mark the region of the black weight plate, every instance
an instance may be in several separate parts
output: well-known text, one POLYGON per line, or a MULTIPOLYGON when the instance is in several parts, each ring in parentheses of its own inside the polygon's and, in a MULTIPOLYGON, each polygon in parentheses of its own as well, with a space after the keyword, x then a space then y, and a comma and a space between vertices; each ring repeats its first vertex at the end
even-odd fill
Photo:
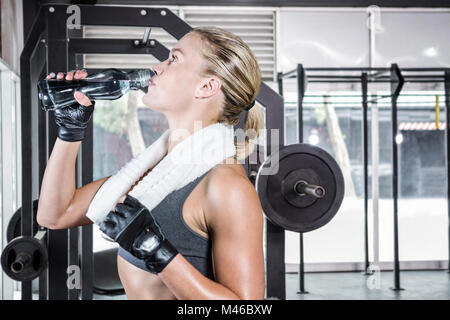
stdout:
POLYGON ((295 144, 282 147, 278 153, 270 155, 262 165, 259 170, 256 182, 256 186, 265 216, 273 223, 287 230, 298 232, 308 232, 321 227, 330 221, 336 214, 342 202, 344 194, 344 182, 342 172, 333 157, 324 150, 318 147, 306 144, 295 144), (305 170, 312 171, 317 179, 314 183, 323 186, 325 190, 324 198, 315 199, 309 204, 295 204, 292 199, 287 200, 283 190, 283 182, 296 170, 305 170))
MULTIPOLYGON (((8 224, 6 234, 7 242, 9 242, 15 238, 20 236, 21 234, 21 208, 19 208, 12 216, 9 221, 8 224)), ((35 235, 38 230, 38 225, 36 221, 37 212, 38 204, 38 199, 34 200, 32 205, 33 209, 33 235, 34 233, 35 235)))
POLYGON ((17 281, 29 281, 36 278, 44 271, 47 266, 48 256, 46 247, 41 242, 35 238, 30 236, 20 236, 8 243, 2 252, 1 257, 1 263, 3 271, 11 278, 17 281), (22 270, 18 272, 14 272, 12 266, 17 260, 20 255, 24 255, 28 257, 28 263, 24 264, 22 270))

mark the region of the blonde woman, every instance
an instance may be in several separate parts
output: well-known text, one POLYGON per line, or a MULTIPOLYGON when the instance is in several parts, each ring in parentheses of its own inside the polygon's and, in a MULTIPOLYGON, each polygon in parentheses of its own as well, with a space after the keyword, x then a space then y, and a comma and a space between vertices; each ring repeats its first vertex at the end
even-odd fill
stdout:
MULTIPOLYGON (((149 210, 136 199, 125 193, 108 217, 108 221, 102 224, 101 229, 120 244, 118 259, 118 271, 128 299, 263 299, 265 290, 264 262, 262 245, 263 217, 258 195, 238 160, 246 157, 252 140, 247 139, 244 148, 237 146, 237 155, 216 165, 202 176, 166 197, 155 209, 149 210)), ((202 128, 218 123, 229 125, 236 125, 242 112, 249 112, 243 128, 258 133, 263 124, 262 112, 254 102, 261 83, 261 74, 257 61, 248 46, 238 36, 217 27, 195 28, 181 39, 171 51, 169 58, 153 67, 155 73, 142 102, 151 109, 162 113, 168 118, 169 132, 182 128, 194 135, 194 122, 201 121, 202 128)), ((51 229, 63 229, 93 223, 85 214, 97 192, 109 177, 98 180, 75 189, 75 163, 78 150, 93 109, 93 104, 82 92, 76 92, 75 97, 79 104, 54 111, 58 129, 58 136, 46 168, 42 184, 37 217, 38 224, 51 229)), ((80 70, 65 74, 66 80, 85 78, 88 74, 80 70)), ((168 155, 180 141, 171 140, 167 149, 168 155)), ((59 72, 56 79, 64 79, 64 73, 59 72)))

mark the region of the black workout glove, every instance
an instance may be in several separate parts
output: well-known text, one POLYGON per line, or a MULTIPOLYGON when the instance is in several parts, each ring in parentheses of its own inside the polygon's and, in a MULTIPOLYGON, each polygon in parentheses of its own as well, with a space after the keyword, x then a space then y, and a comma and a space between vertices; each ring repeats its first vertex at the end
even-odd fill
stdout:
POLYGON ((63 108, 58 108, 54 109, 55 121, 58 127, 58 131, 57 136, 62 140, 72 142, 79 141, 83 140, 85 135, 85 131, 94 111, 95 101, 92 101, 92 105, 86 106, 76 103, 63 108))
POLYGON ((151 272, 156 274, 162 271, 171 261, 176 256, 178 252, 170 243, 166 238, 150 211, 136 199, 128 195, 123 202, 116 205, 115 211, 111 211, 100 226, 100 230, 118 243, 123 248, 136 257, 145 261, 146 266, 151 272))

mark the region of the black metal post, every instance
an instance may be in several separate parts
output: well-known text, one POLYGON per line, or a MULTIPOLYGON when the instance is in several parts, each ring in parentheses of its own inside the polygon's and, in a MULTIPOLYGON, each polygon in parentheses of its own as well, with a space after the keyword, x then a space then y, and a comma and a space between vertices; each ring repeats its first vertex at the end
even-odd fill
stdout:
MULTIPOLYGON (((37 110, 38 126, 38 168, 39 172, 38 189, 40 195, 40 187, 41 187, 47 161, 47 149, 48 149, 46 136, 47 122, 47 117, 46 113, 37 110)), ((48 300, 48 268, 46 268, 39 277, 39 300, 48 300)), ((42 70, 40 73, 40 78, 45 77, 46 73, 46 56, 47 52, 46 47, 46 39, 42 38, 40 44, 42 48, 43 57, 39 60, 43 62, 36 63, 37 66, 42 66, 42 70)), ((42 240, 43 244, 47 244, 47 231, 42 240)), ((39 230, 45 230, 45 227, 39 227, 39 230)), ((35 108, 38 108, 35 103, 35 108)))
POLYGON ((298 98, 297 96, 298 102, 298 139, 299 143, 303 143, 303 100, 304 98, 307 85, 307 79, 306 75, 305 70, 302 64, 298 64, 297 67, 297 86, 298 98))
MULTIPOLYGON (((297 85, 297 90, 298 94, 297 98, 298 110, 298 139, 299 143, 303 143, 303 101, 306 89, 307 81, 305 70, 302 64, 298 64, 296 69, 297 85)), ((299 266, 299 291, 296 293, 305 294, 309 292, 305 290, 305 282, 304 259, 304 240, 302 231, 299 235, 299 259, 300 257, 299 266)))
POLYGON ((396 291, 403 290, 400 286, 400 274, 399 255, 398 232, 398 158, 397 135, 398 130, 397 117, 397 100, 404 83, 404 79, 397 64, 392 64, 391 69, 391 89, 392 99, 391 97, 392 105, 391 111, 392 123, 392 147, 393 163, 392 161, 393 169, 393 193, 394 215, 394 287, 391 289, 396 291))
MULTIPOLYGON (((50 300, 68 300, 68 289, 66 285, 67 277, 67 269, 69 262, 70 251, 68 234, 68 230, 49 230, 48 235, 48 267, 49 271, 48 284, 49 282, 48 294, 50 300)), ((47 14, 48 40, 47 38, 48 48, 47 64, 49 72, 64 72, 68 71, 67 58, 67 51, 66 6, 55 5, 49 6, 47 5, 42 7, 47 14)), ((57 127, 55 122, 53 112, 48 112, 48 154, 50 155, 57 137, 57 127)))
POLYGON ((281 95, 283 95, 283 79, 282 74, 283 73, 279 72, 277 74, 278 91, 278 93, 281 95))
MULTIPOLYGON (((71 250, 70 260, 69 264, 75 264, 80 266, 81 276, 81 291, 76 288, 69 291, 69 299, 73 299, 92 300, 93 296, 93 228, 91 224, 76 228, 69 229, 70 241, 76 249, 71 250), (78 241, 80 245, 78 248, 78 241)), ((90 121, 86 130, 86 136, 81 145, 77 160, 77 187, 80 187, 93 181, 93 122, 90 121)), ((68 52, 69 69, 74 70, 84 66, 77 66, 76 57, 78 53, 84 53, 82 44, 86 39, 76 39, 76 41, 71 41, 68 52), (78 42, 78 48, 75 44, 76 50, 72 49, 73 42, 78 42)), ((100 42, 97 46, 97 52, 102 51, 98 48, 104 48, 100 42)), ((116 51, 112 53, 120 53, 120 51, 116 51)), ((96 53, 95 49, 92 53, 96 53)), ((91 73, 89 69, 87 73, 91 73)))
MULTIPOLYGON (((20 79, 21 85, 21 118, 22 156, 22 199, 21 222, 21 235, 32 235, 33 218, 32 209, 33 194, 32 185, 30 179, 33 175, 33 153, 32 136, 33 132, 32 127, 32 109, 34 107, 32 92, 33 79, 32 59, 35 53, 36 48, 39 44, 40 37, 45 28, 45 20, 44 22, 45 13, 41 9, 33 22, 31 31, 26 39, 20 58, 20 67, 21 75, 20 79)), ((32 281, 23 281, 21 288, 21 300, 32 300, 32 281)))
POLYGON ((363 115, 362 120, 363 142, 362 140, 363 148, 363 156, 364 178, 364 235, 365 261, 363 275, 370 275, 374 273, 369 272, 369 255, 368 232, 368 128, 367 124, 368 120, 368 76, 366 72, 363 72, 361 77, 362 93, 362 107, 363 115))
MULTIPOLYGON (((266 225, 266 277, 267 281, 266 290, 266 296, 269 298, 274 297, 282 300, 286 299, 285 259, 285 230, 282 228, 273 224, 267 219, 265 219, 266 225)), ((282 97, 283 91, 282 83, 283 79, 279 76, 278 81, 279 94, 274 95, 270 88, 263 84, 258 95, 258 101, 261 101, 266 107, 266 130, 279 129, 279 140, 273 142, 271 138, 271 132, 268 131, 266 137, 266 147, 268 155, 280 147, 284 146, 284 101, 282 97), (277 143, 273 146, 272 142, 277 143)))
POLYGON ((448 271, 450 274, 450 136, 449 132, 450 128, 450 67, 445 70, 445 79, 444 77, 445 85, 445 99, 446 121, 445 131, 446 143, 446 159, 447 181, 447 203, 449 224, 448 227, 448 242, 449 240, 448 246, 449 254, 448 271))
MULTIPOLYGON (((93 296, 94 271, 93 258, 93 226, 91 225, 81 226, 81 253, 80 257, 81 273, 81 282, 82 286, 81 291, 81 300, 92 300, 93 296)), ((93 181, 93 162, 94 164, 93 155, 93 120, 88 125, 86 138, 83 140, 81 148, 81 164, 82 170, 81 181, 81 185, 85 185, 93 181)))
POLYGON ((285 276, 286 278, 285 267, 285 234, 284 229, 271 223, 268 219, 265 219, 266 223, 266 275, 267 283, 266 287, 267 293, 267 298, 277 298, 281 300, 286 300, 286 283, 285 276))
MULTIPOLYGON (((265 219, 266 223, 266 272, 267 284, 266 289, 267 297, 275 297, 279 299, 284 300, 286 296, 285 283, 285 233, 284 229, 271 223, 269 220, 265 219)), ((284 145, 284 104, 283 97, 270 88, 267 84, 262 83, 256 100, 266 107, 266 127, 267 131, 266 140, 267 155, 271 153, 284 145), (278 130, 278 141, 272 141, 270 130, 278 130)))
MULTIPOLYGON (((83 257, 85 255, 93 255, 92 250, 92 246, 84 251, 80 248, 79 244, 89 240, 82 238, 82 228, 92 228, 92 225, 88 225, 83 227, 75 227, 68 229, 68 245, 69 249, 68 262, 68 266, 76 266, 80 268, 70 272, 74 272, 80 271, 80 287, 72 286, 68 289, 68 300, 79 300, 82 287, 87 293, 89 286, 86 280, 89 279, 89 275, 86 275, 88 279, 84 279, 83 271, 84 267, 80 262, 84 262, 83 257), (86 288, 84 288, 84 284, 86 284, 86 288)), ((89 168, 92 170, 93 162, 85 163, 82 161, 83 151, 85 148, 87 139, 92 141, 92 125, 93 121, 90 121, 86 130, 86 136, 81 145, 77 156, 76 165, 76 187, 78 188, 92 181, 92 179, 84 184, 81 177, 85 170, 89 168)), ((68 46, 67 51, 68 70, 76 70, 76 55, 70 51, 68 46)), ((81 29, 74 29, 70 30, 70 37, 78 38, 76 37, 84 38, 82 33, 81 29)), ((92 158, 92 147, 90 151, 86 150, 86 153, 90 152, 92 158)), ((92 279, 93 273, 93 268, 90 272, 92 279)), ((66 36, 69 38, 69 31, 66 36)), ((90 298, 92 300, 92 290, 90 298)), ((92 238, 90 239, 92 244, 92 238)))

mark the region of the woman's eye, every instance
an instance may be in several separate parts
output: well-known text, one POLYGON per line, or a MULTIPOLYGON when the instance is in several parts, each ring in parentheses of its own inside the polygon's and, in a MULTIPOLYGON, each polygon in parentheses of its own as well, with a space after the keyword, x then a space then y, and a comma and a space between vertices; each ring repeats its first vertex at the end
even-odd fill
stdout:
POLYGON ((175 62, 176 61, 176 57, 172 55, 172 59, 171 57, 170 62, 175 62))

